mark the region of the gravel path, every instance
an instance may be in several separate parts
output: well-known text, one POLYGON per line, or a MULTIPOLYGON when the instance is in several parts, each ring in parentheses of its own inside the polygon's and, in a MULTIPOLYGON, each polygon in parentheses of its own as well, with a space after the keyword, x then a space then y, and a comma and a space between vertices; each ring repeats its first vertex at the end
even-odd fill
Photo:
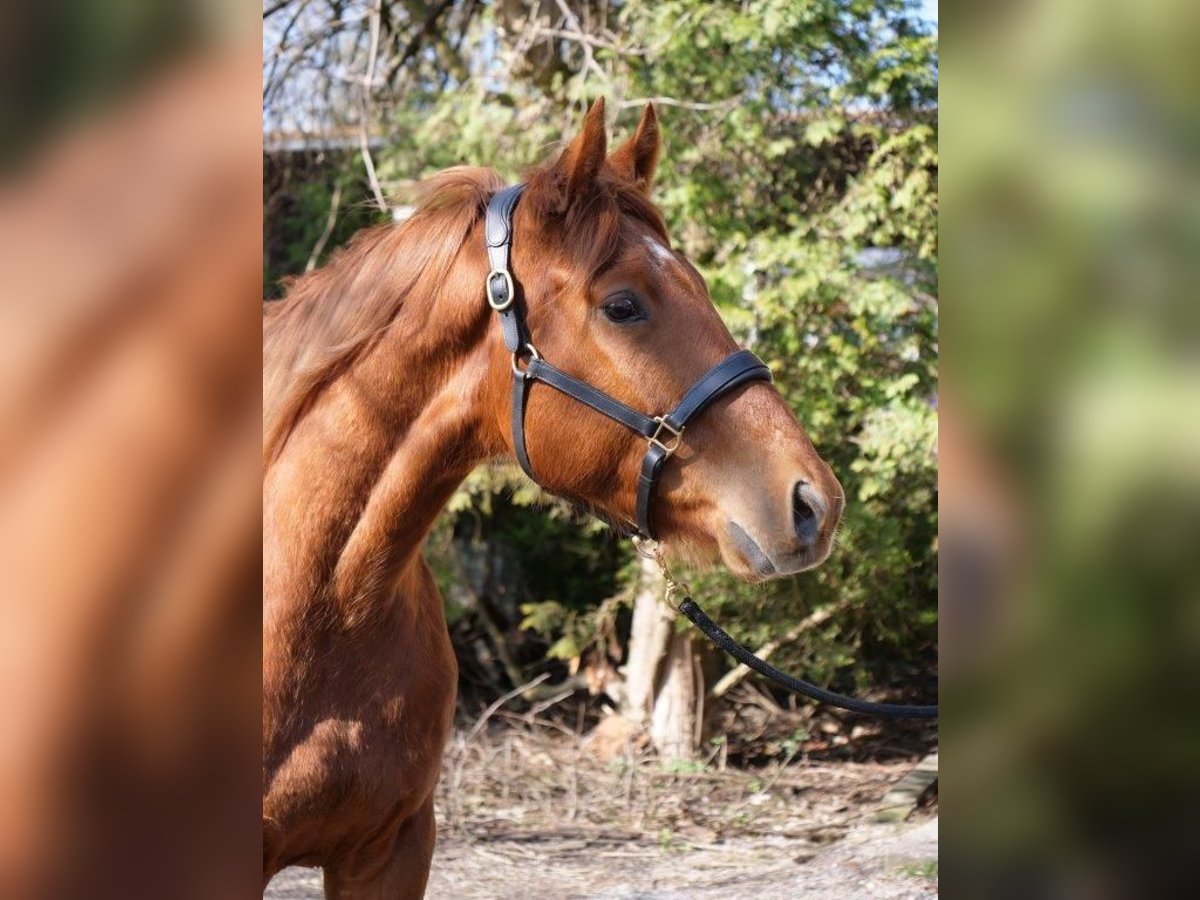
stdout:
MULTIPOLYGON (((858 824, 839 840, 823 846, 800 840, 781 838, 734 838, 722 843, 697 846, 665 842, 661 847, 643 842, 598 848, 581 841, 575 847, 556 839, 546 848, 531 840, 447 841, 438 846, 427 900, 567 900, 713 900, 753 896, 755 900, 904 900, 937 897, 938 819, 928 818, 907 824, 858 824)), ((292 868, 278 875, 265 895, 273 900, 315 900, 322 897, 320 870, 292 868)))

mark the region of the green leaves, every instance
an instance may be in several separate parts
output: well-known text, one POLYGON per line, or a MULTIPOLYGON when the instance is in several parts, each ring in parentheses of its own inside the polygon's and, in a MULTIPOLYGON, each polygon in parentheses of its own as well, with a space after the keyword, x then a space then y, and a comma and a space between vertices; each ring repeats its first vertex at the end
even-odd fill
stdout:
POLYGON ((817 119, 809 123, 804 131, 804 141, 810 146, 817 147, 831 142, 841 134, 845 124, 841 117, 836 116, 817 119))

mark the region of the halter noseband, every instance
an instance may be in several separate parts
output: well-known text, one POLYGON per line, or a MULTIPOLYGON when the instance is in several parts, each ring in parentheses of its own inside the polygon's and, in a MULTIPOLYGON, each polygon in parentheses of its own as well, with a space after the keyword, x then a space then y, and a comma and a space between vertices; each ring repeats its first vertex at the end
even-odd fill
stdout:
POLYGON ((642 462, 636 495, 636 533, 645 538, 654 538, 650 508, 654 491, 666 463, 680 445, 686 425, 721 396, 751 381, 769 381, 773 378, 767 366, 752 352, 744 349, 731 354, 703 375, 686 393, 676 408, 661 416, 648 416, 544 361, 534 348, 516 300, 516 284, 509 267, 513 230, 513 214, 525 186, 519 184, 497 192, 487 206, 485 232, 491 270, 486 278, 486 294, 489 305, 498 313, 506 347, 512 355, 512 432, 516 456, 524 472, 537 483, 527 452, 524 430, 525 411, 530 387, 537 380, 582 403, 644 437, 649 442, 642 462))

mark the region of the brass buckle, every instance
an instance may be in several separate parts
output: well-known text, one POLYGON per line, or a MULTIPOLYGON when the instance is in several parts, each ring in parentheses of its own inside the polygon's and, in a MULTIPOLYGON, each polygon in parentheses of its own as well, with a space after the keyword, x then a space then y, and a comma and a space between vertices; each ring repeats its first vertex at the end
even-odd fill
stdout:
MULTIPOLYGON (((522 355, 523 351, 519 349, 512 353, 512 369, 515 376, 523 377, 528 377, 528 370, 522 370, 519 366, 519 361, 522 355)), ((524 350, 527 350, 531 360, 540 360, 540 356, 536 350, 532 343, 526 343, 524 350)))
POLYGON ((684 427, 676 429, 669 424, 663 416, 656 416, 653 420, 658 426, 654 433, 649 439, 649 443, 662 449, 668 457, 676 451, 680 445, 684 427), (664 430, 668 432, 673 436, 673 440, 666 444, 660 438, 664 430))
POLYGON ((507 270, 494 270, 488 273, 485 283, 487 298, 490 307, 497 312, 502 312, 510 308, 515 299, 515 289, 511 273, 507 270), (493 291, 493 278, 498 275, 504 278, 507 289, 507 299, 501 303, 496 302, 493 291))

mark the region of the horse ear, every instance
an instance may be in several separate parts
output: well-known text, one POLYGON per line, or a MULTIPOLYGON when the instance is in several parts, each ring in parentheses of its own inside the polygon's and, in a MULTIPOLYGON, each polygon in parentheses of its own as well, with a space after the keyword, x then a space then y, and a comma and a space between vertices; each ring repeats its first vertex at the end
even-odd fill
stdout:
POLYGON ((603 96, 594 102, 586 114, 582 131, 566 149, 556 165, 565 175, 566 191, 561 204, 563 209, 589 189, 594 182, 604 162, 607 148, 607 141, 605 129, 605 102, 603 96))
POLYGON ((660 133, 656 112, 652 103, 648 103, 644 109, 641 119, 634 135, 614 151, 609 161, 614 170, 624 178, 633 182, 645 192, 649 191, 657 165, 661 146, 660 133))

